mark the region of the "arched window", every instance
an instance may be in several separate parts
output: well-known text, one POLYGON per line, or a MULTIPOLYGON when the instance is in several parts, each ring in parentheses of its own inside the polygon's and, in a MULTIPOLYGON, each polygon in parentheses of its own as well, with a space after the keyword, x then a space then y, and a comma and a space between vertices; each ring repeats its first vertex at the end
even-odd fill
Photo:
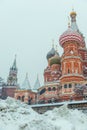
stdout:
POLYGON ((40 95, 44 93, 45 93, 46 89, 45 88, 40 91, 40 95))
POLYGON ((22 96, 22 100, 24 103, 24 97, 26 96, 22 96))
POLYGON ((21 97, 19 96, 16 98, 19 100, 21 100, 21 97))
POLYGON ((75 88, 77 85, 77 83, 75 83, 75 88))
POLYGON ((56 91, 56 88, 54 86, 52 90, 55 91, 56 91))
POLYGON ((66 85, 65 83, 64 88, 67 88, 67 84, 66 85))
POLYGON ((48 91, 51 91, 51 88, 49 86, 48 91))
POLYGON ((69 88, 73 87, 72 86, 72 84, 69 84, 69 88))
POLYGON ((68 68, 68 73, 69 75, 70 71, 68 68))

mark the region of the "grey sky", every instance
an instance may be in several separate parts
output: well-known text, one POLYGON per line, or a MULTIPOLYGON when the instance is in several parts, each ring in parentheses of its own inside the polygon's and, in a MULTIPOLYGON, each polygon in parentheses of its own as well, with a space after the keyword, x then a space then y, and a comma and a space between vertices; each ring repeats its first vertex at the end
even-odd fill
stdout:
POLYGON ((58 41, 59 37, 67 28, 68 18, 67 18, 73 7, 77 13, 77 23, 80 30, 84 35, 86 38, 86 42, 87 40, 87 0, 1 0, 0 3, 0 76, 1 76, 6 80, 7 77, 9 72, 9 69, 13 62, 15 54, 17 54, 17 59, 18 75, 19 83, 22 83, 25 77, 26 72, 28 72, 30 82, 31 86, 33 86, 35 82, 37 74, 39 74, 39 77, 42 84, 43 82, 43 72, 47 65, 46 55, 49 50, 51 49, 52 43, 52 39, 54 39, 56 44, 58 45, 58 49, 60 54, 62 54, 62 49, 59 45, 58 41))

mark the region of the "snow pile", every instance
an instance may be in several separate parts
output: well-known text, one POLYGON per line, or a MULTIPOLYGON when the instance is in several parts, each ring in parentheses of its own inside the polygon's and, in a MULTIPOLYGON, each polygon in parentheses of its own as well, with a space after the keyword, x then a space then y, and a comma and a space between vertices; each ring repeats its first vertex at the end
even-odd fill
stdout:
POLYGON ((21 101, 16 101, 15 99, 9 98, 6 100, 0 100, 0 130, 87 130, 87 116, 80 111, 76 110, 69 110, 66 105, 63 106, 59 108, 55 108, 54 110, 50 111, 48 111, 42 115, 39 114, 32 110, 29 106, 25 104, 20 102, 21 101))

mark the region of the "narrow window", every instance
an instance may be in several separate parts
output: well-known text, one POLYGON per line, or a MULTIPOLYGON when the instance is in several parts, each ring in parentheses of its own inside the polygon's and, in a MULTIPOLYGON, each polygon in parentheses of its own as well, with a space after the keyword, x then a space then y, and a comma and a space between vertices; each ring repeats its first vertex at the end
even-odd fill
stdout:
POLYGON ((49 86, 48 91, 51 91, 51 88, 49 86))
POLYGON ((72 86, 72 84, 69 84, 69 88, 73 87, 72 86))
POLYGON ((67 84, 66 85, 65 83, 64 88, 67 88, 67 84))
POLYGON ((22 100, 24 103, 24 97, 26 96, 22 96, 22 100))
POLYGON ((68 68, 68 73, 70 73, 70 70, 68 68))

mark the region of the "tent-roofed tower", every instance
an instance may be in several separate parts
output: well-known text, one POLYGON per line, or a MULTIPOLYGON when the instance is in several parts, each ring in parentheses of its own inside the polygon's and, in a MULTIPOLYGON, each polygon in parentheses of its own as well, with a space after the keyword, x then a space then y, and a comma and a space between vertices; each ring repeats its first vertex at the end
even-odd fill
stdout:
POLYGON ((16 63, 16 54, 15 57, 12 67, 10 68, 9 75, 7 79, 7 84, 10 85, 17 85, 17 75, 18 71, 16 63))
POLYGON ((21 89, 26 90, 31 90, 31 89, 30 83, 28 77, 28 73, 26 73, 26 76, 23 83, 21 87, 21 89))
POLYGON ((40 83, 38 75, 37 74, 37 78, 35 82, 33 90, 37 90, 36 91, 40 88, 40 83))

